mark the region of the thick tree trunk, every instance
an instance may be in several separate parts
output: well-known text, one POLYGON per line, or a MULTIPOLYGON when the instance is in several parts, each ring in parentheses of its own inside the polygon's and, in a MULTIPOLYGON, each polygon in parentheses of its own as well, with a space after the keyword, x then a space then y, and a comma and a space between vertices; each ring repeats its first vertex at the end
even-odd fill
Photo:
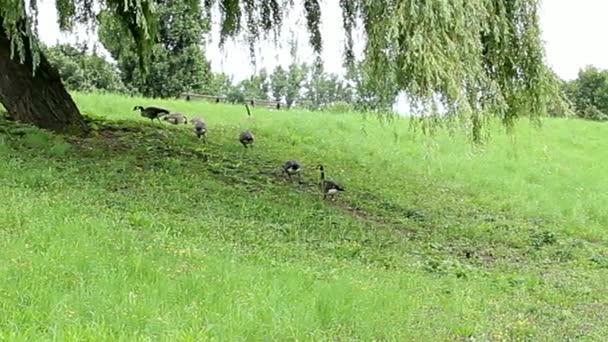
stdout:
POLYGON ((71 97, 65 89, 58 72, 48 61, 44 55, 40 52, 40 62, 33 75, 32 70, 32 61, 28 39, 24 38, 26 58, 23 64, 19 62, 19 57, 16 51, 14 58, 11 58, 11 42, 2 27, 3 20, 0 16, 0 102, 7 110, 10 116, 19 121, 32 124, 38 127, 61 133, 76 134, 85 134, 89 130, 83 118, 71 97))

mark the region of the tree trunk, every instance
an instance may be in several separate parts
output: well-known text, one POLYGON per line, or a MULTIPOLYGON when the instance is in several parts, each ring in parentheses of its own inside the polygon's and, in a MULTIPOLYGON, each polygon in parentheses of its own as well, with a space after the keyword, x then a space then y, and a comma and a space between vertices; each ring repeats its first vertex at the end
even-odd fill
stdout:
POLYGON ((0 16, 0 102, 6 109, 11 117, 19 121, 30 124, 59 133, 82 134, 88 132, 88 128, 83 118, 71 97, 65 89, 58 72, 48 61, 44 55, 40 52, 40 62, 33 75, 32 68, 31 48, 27 37, 23 37, 26 58, 24 63, 20 63, 18 54, 15 50, 15 57, 11 58, 11 45, 10 40, 3 28, 3 18, 0 16))

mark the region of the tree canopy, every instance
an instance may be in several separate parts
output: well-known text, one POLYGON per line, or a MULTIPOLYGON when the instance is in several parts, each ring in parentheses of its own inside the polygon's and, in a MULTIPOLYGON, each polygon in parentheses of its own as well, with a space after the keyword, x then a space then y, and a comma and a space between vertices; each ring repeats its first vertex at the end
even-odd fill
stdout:
MULTIPOLYGON (((373 0, 340 0, 345 34, 345 60, 348 64, 354 61, 354 32, 360 28, 366 36, 364 64, 372 88, 386 88, 387 83, 394 87, 394 91, 404 91, 415 108, 426 111, 442 106, 447 113, 470 113, 474 127, 480 127, 481 111, 498 115, 508 124, 521 115, 537 116, 546 112, 547 100, 556 86, 544 63, 544 52, 540 34, 538 18, 539 0, 373 0)), ((264 0, 220 0, 222 37, 243 33, 252 44, 264 33, 279 32, 285 13, 294 5, 294 1, 264 0), (240 25, 243 20, 248 25, 240 25)), ((320 27, 322 10, 319 0, 303 0, 310 44, 319 52, 323 44, 320 27)), ((210 7, 215 1, 209 0, 205 4, 210 7)))
POLYGON ((51 65, 58 69, 64 84, 67 89, 87 92, 100 91, 106 91, 114 93, 130 93, 121 80, 118 70, 103 57, 97 54, 94 48, 90 53, 87 45, 77 44, 75 47, 67 44, 60 44, 54 46, 43 48, 42 50, 48 58, 51 65))
MULTIPOLYGON (((415 108, 426 110, 441 107, 448 113, 470 113, 474 126, 479 126, 480 112, 499 115, 508 123, 523 114, 534 117, 545 112, 548 95, 554 88, 552 80, 543 60, 544 56, 538 20, 539 0, 340 0, 345 38, 345 62, 354 62, 354 33, 360 29, 366 36, 364 61, 371 83, 391 81, 398 91, 403 91, 411 100, 415 108)), ((214 8, 219 9, 221 42, 228 38, 243 34, 252 45, 261 38, 272 33, 278 36, 286 14, 295 6, 303 5, 310 44, 318 52, 323 46, 321 27, 322 6, 319 0, 202 0, 182 0, 196 12, 205 17, 215 13, 214 8)), ((132 34, 142 67, 148 66, 158 36, 159 28, 154 0, 56 0, 61 30, 70 30, 76 22, 94 25, 98 21, 97 9, 102 8, 117 20, 123 30, 132 34)), ((23 47, 23 41, 28 39, 35 45, 37 0, 30 0, 28 11, 23 0, 0 0, 0 18, 14 49, 23 60, 27 51, 23 47)), ((34 48, 31 53, 36 56, 38 49, 34 48)))
POLYGON ((210 66, 205 57, 204 51, 202 47, 204 43, 204 34, 209 31, 209 22, 201 18, 201 13, 193 11, 187 3, 181 1, 156 0, 156 12, 159 24, 158 38, 151 51, 151 63, 148 67, 146 73, 142 73, 138 65, 138 57, 136 52, 134 40, 121 34, 121 25, 118 18, 103 11, 100 16, 99 40, 112 56, 116 60, 125 84, 133 85, 143 96, 156 97, 170 97, 177 96, 185 91, 193 92, 200 92, 211 81, 210 66))
POLYGON ((588 66, 579 71, 577 79, 567 82, 563 82, 562 85, 564 92, 572 102, 576 115, 585 119, 600 121, 608 121, 608 70, 602 70, 592 66, 588 66))

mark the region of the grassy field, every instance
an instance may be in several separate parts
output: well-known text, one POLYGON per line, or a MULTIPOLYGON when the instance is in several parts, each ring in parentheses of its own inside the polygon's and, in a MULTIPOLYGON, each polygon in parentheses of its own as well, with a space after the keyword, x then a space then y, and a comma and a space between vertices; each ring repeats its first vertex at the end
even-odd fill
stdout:
POLYGON ((47 340, 286 341, 556 341, 569 340, 602 341, 608 340, 608 238, 607 125, 574 120, 547 120, 539 131, 522 121, 513 138, 492 126, 492 140, 481 148, 472 146, 463 133, 439 133, 430 139, 413 133, 404 119, 386 123, 358 114, 316 113, 254 109, 254 117, 248 120, 243 107, 98 95, 73 94, 80 108, 92 117, 93 136, 83 139, 56 136, 0 120, 0 340, 15 341, 47 340), (209 144, 201 144, 186 126, 151 123, 131 110, 134 105, 159 105, 191 115, 201 114, 210 125, 209 144), (318 163, 326 166, 327 176, 347 187, 335 203, 322 200, 316 188, 318 163), (288 159, 299 159, 305 167, 301 182, 289 182, 279 174, 281 163, 288 159), (256 134, 256 146, 246 151, 237 141, 239 132, 247 127, 256 134))

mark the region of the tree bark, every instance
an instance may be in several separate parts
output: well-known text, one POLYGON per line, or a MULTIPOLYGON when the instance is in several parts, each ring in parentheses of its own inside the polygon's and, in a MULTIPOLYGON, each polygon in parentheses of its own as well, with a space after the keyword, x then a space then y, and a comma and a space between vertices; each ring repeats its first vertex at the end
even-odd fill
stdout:
POLYGON ((73 100, 65 88, 58 72, 48 61, 46 57, 40 51, 40 62, 33 74, 32 69, 31 48, 28 37, 23 37, 26 57, 24 63, 20 63, 17 51, 11 59, 11 42, 3 27, 3 19, 0 15, 0 102, 6 109, 11 117, 21 122, 32 124, 38 127, 60 133, 75 134, 84 134, 88 133, 88 127, 73 100))

